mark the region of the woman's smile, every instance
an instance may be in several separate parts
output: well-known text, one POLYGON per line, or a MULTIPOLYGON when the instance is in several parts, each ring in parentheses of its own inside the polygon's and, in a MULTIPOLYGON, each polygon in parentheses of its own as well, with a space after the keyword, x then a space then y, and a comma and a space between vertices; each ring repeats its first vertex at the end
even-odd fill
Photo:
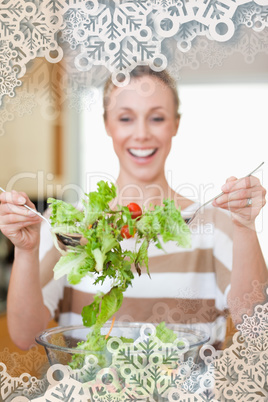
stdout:
POLYGON ((129 148, 127 150, 132 158, 137 163, 141 163, 143 164, 151 162, 151 161, 156 154, 158 150, 158 148, 129 148))

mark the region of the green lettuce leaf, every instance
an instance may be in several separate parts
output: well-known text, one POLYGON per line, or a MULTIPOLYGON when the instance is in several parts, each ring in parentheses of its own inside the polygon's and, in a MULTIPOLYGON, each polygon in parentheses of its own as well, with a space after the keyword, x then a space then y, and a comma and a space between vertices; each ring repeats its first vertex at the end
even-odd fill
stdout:
POLYGON ((166 327, 165 322, 162 322, 156 326, 156 336, 164 343, 170 343, 174 342, 177 338, 177 335, 170 329, 166 327))
POLYGON ((164 242, 171 241, 176 241, 177 245, 182 247, 187 248, 191 247, 191 234, 190 230, 188 226, 183 219, 180 213, 180 210, 177 209, 173 200, 163 200, 164 206, 162 215, 161 220, 161 229, 160 233, 162 236, 164 242))
POLYGON ((75 265, 69 274, 67 278, 69 283, 74 285, 80 283, 81 279, 92 272, 95 272, 95 269, 96 263, 94 259, 87 255, 83 262, 81 262, 77 261, 75 265))
MULTIPOLYGON (((96 350, 98 342, 104 342, 100 334, 100 330, 104 323, 110 319, 119 309, 123 300, 123 293, 132 283, 134 275, 130 264, 134 264, 138 273, 141 274, 141 270, 144 265, 149 276, 148 246, 152 243, 158 248, 163 249, 161 242, 174 241, 181 247, 190 247, 191 239, 190 231, 180 214, 180 210, 176 208, 173 200, 163 200, 163 206, 152 206, 148 209, 143 208, 142 216, 133 220, 127 207, 118 205, 115 211, 110 209, 110 203, 116 196, 116 190, 115 186, 101 180, 97 185, 97 191, 90 192, 83 201, 84 211, 79 211, 72 205, 59 200, 49 199, 52 212, 51 216, 52 230, 56 247, 64 254, 54 268, 54 278, 58 279, 66 274, 70 284, 77 284, 86 275, 94 272, 94 285, 103 284, 106 278, 112 280, 111 290, 106 294, 101 294, 96 296, 93 303, 83 308, 82 315, 84 325, 92 328, 89 343, 85 342, 84 347, 90 350, 96 350), (80 233, 86 241, 85 245, 76 247, 68 246, 63 250, 58 246, 56 233, 80 233), (127 250, 123 251, 120 244, 123 239, 121 232, 122 227, 127 224, 130 234, 136 237, 134 251, 127 250)), ((165 342, 172 342, 172 331, 160 324, 157 332, 161 340, 165 342)))
POLYGON ((89 327, 93 326, 96 322, 97 320, 97 316, 99 313, 100 305, 103 295, 104 294, 100 292, 95 295, 94 300, 90 305, 86 306, 83 307, 82 311, 82 315, 83 325, 89 327))
POLYGON ((119 309, 120 308, 123 301, 123 290, 117 287, 113 287, 108 293, 104 295, 102 299, 100 312, 98 316, 95 324, 95 328, 101 328, 106 321, 108 321, 119 309))
POLYGON ((92 250, 92 253, 94 257, 96 262, 96 266, 95 267, 97 272, 102 272, 103 268, 103 264, 105 259, 105 255, 103 254, 99 248, 95 248, 97 249, 92 250))
POLYGON ((53 198, 48 198, 47 202, 50 204, 51 211, 51 215, 50 220, 52 226, 63 226, 65 227, 66 225, 70 226, 75 225, 76 222, 81 222, 84 216, 84 213, 76 208, 71 204, 65 202, 61 200, 57 200, 53 198))
POLYGON ((81 253, 81 251, 77 253, 75 252, 71 252, 66 255, 62 256, 55 266, 54 269, 54 279, 56 280, 60 278, 65 275, 69 275, 73 269, 78 270, 78 269, 83 267, 88 254, 83 251, 81 253))
MULTIPOLYGON (((106 367, 110 365, 107 359, 106 354, 101 352, 105 351, 106 346, 107 342, 104 335, 101 335, 100 331, 94 331, 94 330, 87 335, 87 340, 77 343, 78 348, 87 351, 94 352, 91 354, 95 355, 98 361, 98 365, 101 367, 106 367)), ((72 369, 76 369, 84 367, 85 356, 87 355, 81 354, 74 354, 72 357, 72 362, 69 363, 69 365, 72 369)))
POLYGON ((148 249, 149 243, 146 237, 142 243, 139 249, 134 263, 135 265, 135 267, 139 275, 141 275, 141 268, 144 264, 145 265, 147 269, 147 273, 149 276, 150 278, 149 267, 148 249))
POLYGON ((85 226, 87 226, 94 223, 100 215, 102 215, 104 211, 109 210, 109 204, 116 196, 116 189, 113 183, 109 186, 109 183, 103 181, 97 182, 97 191, 91 192, 87 194, 88 200, 84 200, 83 202, 85 209, 85 213, 84 222, 85 226))
POLYGON ((107 234, 103 239, 101 247, 102 252, 105 256, 111 249, 116 248, 117 248, 119 244, 117 240, 111 234, 107 234))
POLYGON ((142 216, 136 223, 137 228, 141 235, 141 237, 146 237, 151 240, 155 241, 160 233, 161 231, 161 219, 163 207, 156 206, 154 210, 144 211, 144 212, 142 216))

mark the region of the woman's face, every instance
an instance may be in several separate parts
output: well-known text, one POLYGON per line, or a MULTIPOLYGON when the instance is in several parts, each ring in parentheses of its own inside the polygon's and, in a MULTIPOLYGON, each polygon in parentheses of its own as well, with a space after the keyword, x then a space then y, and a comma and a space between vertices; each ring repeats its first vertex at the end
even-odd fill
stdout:
POLYGON ((134 182, 140 181, 145 182, 152 182, 163 176, 165 162, 170 150, 172 138, 177 132, 179 121, 175 108, 173 94, 170 88, 157 78, 148 76, 132 79, 127 86, 122 88, 114 87, 111 92, 109 105, 106 115, 105 125, 108 134, 112 137, 114 149, 119 159, 120 165, 120 175, 126 174, 128 178, 132 177, 134 182))

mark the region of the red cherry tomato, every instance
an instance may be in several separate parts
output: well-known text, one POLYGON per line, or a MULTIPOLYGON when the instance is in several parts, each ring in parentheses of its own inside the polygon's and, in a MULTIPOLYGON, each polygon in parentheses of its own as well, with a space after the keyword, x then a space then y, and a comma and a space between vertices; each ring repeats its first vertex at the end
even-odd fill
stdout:
POLYGON ((121 229, 121 233, 120 231, 122 237, 128 239, 134 236, 135 235, 131 235, 129 232, 129 228, 128 225, 124 225, 121 229))
POLYGON ((142 214, 142 210, 138 204, 134 203, 129 203, 127 206, 131 214, 131 218, 134 219, 135 219, 141 216, 142 214))

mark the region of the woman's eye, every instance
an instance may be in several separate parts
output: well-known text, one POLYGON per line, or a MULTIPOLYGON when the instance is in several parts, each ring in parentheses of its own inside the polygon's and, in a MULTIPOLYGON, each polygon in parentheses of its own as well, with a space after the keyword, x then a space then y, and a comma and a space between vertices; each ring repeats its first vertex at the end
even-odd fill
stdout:
POLYGON ((159 116, 154 116, 156 117, 152 117, 152 120, 156 122, 159 122, 164 121, 164 118, 159 116))
POLYGON ((124 116, 122 117, 120 117, 119 120, 123 122, 129 122, 131 120, 130 117, 124 116))

